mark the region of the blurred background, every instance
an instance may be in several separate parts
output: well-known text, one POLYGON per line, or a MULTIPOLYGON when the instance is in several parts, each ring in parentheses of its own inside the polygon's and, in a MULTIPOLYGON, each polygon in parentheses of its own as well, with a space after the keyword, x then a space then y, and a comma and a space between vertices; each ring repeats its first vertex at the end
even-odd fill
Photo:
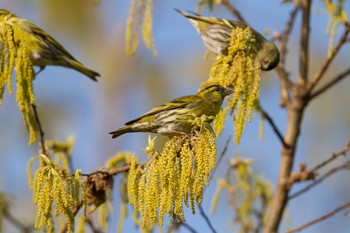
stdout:
MULTIPOLYGON (((113 141, 108 133, 122 126, 125 122, 138 116, 153 107, 180 96, 196 93, 200 84, 208 78, 211 61, 203 59, 206 51, 199 36, 190 23, 172 8, 195 11, 197 1, 178 0, 174 1, 154 1, 153 21, 155 43, 159 54, 156 58, 146 49, 141 40, 136 55, 128 57, 125 53, 125 27, 131 1, 103 0, 97 5, 91 0, 31 0, 0 0, 1 7, 33 22, 54 37, 84 65, 99 72, 102 76, 97 84, 74 70, 58 67, 47 67, 36 79, 34 83, 36 102, 46 139, 64 140, 74 134, 73 166, 88 173, 101 166, 111 156, 120 151, 130 151, 136 153, 141 161, 147 161, 142 149, 147 145, 148 134, 127 134, 113 141)), ((14 95, 9 95, 6 90, 3 103, 0 108, 0 191, 10 195, 13 214, 23 222, 30 223, 34 221, 36 210, 31 203, 32 194, 27 183, 27 162, 39 149, 38 144, 28 146, 28 135, 14 95)), ((349 101, 350 77, 312 102, 305 116, 297 152, 296 167, 300 161, 312 167, 330 156, 334 152, 343 149, 350 138, 350 114, 349 101)), ((228 151, 214 176, 222 178, 232 157, 236 155, 254 159, 254 172, 275 184, 280 160, 280 143, 268 124, 265 125, 264 139, 259 141, 260 116, 255 115, 252 122, 248 124, 239 145, 230 142, 228 151)), ((349 200, 350 190, 346 171, 341 171, 306 194, 291 201, 280 232, 318 217, 349 200)), ((279 1, 238 1, 231 1, 258 32, 282 32, 293 4, 283 4, 279 1)), ((316 70, 327 54, 329 37, 325 35, 328 17, 321 2, 315 2, 313 9, 310 43, 311 49, 311 60, 310 75, 316 70)), ((260 92, 260 102, 284 133, 286 125, 286 111, 279 107, 279 81, 275 71, 263 73, 260 92)), ((217 213, 210 217, 218 232, 236 232, 232 222, 234 217, 226 193, 221 198, 217 213)), ((349 216, 337 215, 309 228, 304 232, 349 232, 350 226, 349 216)), ((300 14, 290 40, 287 67, 294 79, 298 74, 298 57, 300 22, 300 14)), ((335 60, 323 80, 329 80, 336 74, 349 66, 349 47, 347 44, 335 60)), ((115 232, 119 216, 118 180, 112 198, 115 211, 110 218, 109 232, 115 232)), ((200 214, 193 216, 188 210, 186 214, 187 223, 200 232, 208 232, 208 228, 200 214)), ((232 133, 232 118, 230 118, 222 135, 217 141, 218 153, 222 151, 225 142, 232 133)), ((218 6, 212 12, 204 7, 201 14, 234 19, 224 7, 218 6)), ((203 206, 208 214, 216 183, 212 182, 206 191, 203 206)), ((138 232, 129 217, 124 224, 124 232, 138 232)), ((4 232, 17 232, 15 228, 5 221, 4 232)), ((179 232, 188 232, 182 227, 179 232)), ((350 16, 350 8, 348 4, 347 12, 350 16)), ((302 186, 297 184, 295 190, 302 186)))

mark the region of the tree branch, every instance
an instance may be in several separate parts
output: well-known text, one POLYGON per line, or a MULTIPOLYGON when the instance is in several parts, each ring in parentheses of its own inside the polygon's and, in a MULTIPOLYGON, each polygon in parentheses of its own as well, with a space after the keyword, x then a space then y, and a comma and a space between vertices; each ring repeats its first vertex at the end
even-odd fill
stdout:
POLYGON ((199 233, 197 231, 188 224, 185 222, 180 222, 181 224, 180 225, 184 227, 190 231, 192 233, 199 233))
POLYGON ((244 18, 238 10, 234 7, 233 6, 229 1, 230 0, 221 0, 221 4, 227 8, 230 12, 233 15, 240 21, 245 24, 248 25, 247 21, 244 18))
POLYGON ((288 201, 288 195, 291 187, 288 182, 290 178, 292 170, 296 148, 299 137, 304 111, 307 104, 307 100, 304 92, 306 88, 308 71, 308 52, 309 30, 310 13, 311 5, 311 0, 304 0, 302 3, 302 24, 300 56, 300 60, 298 84, 293 91, 293 102, 288 105, 288 115, 286 132, 284 138, 285 142, 289 147, 282 145, 281 154, 281 159, 279 172, 276 190, 273 197, 271 205, 267 213, 265 221, 266 225, 265 226, 264 233, 271 233, 278 232, 278 230, 281 220, 283 214, 288 201))
POLYGON ((201 215, 204 219, 212 232, 212 233, 216 233, 217 232, 214 228, 210 220, 206 214, 205 213, 201 205, 199 203, 198 207, 201 215))
MULTIPOLYGON (((115 168, 109 168, 102 171, 97 171, 90 173, 86 174, 80 174, 83 176, 91 176, 97 174, 106 174, 111 176, 118 175, 120 173, 126 172, 130 170, 130 165, 126 165, 126 166, 115 168)), ((142 168, 149 162, 145 162, 140 164, 137 166, 142 168)))
POLYGON ((226 141, 225 144, 224 148, 221 153, 216 164, 211 173, 209 178, 209 182, 213 177, 215 172, 221 161, 223 157, 226 153, 229 145, 230 140, 231 142, 232 135, 230 135, 226 141))
POLYGON ((289 147, 287 143, 285 141, 280 131, 270 115, 260 106, 260 103, 258 107, 263 116, 264 117, 265 117, 267 121, 268 121, 272 128, 275 133, 283 145, 284 146, 287 148, 289 147))
POLYGON ((334 168, 329 171, 322 176, 315 180, 310 184, 304 188, 289 196, 289 200, 290 200, 297 197, 306 192, 315 186, 320 183, 333 174, 341 170, 346 169, 350 169, 350 161, 348 161, 348 162, 340 166, 334 168))
POLYGON ((327 69, 344 44, 346 43, 348 38, 347 37, 350 32, 350 26, 346 24, 345 26, 346 28, 341 37, 336 45, 333 49, 331 54, 323 63, 318 71, 319 72, 316 72, 311 82, 309 83, 308 90, 309 94, 312 91, 322 78, 324 75, 327 69))
MULTIPOLYGON (((76 206, 72 208, 74 208, 73 211, 73 216, 76 216, 79 211, 83 205, 83 203, 81 202, 76 206)), ((68 229, 68 225, 66 223, 61 230, 60 233, 66 233, 68 229)))
POLYGON ((345 77, 349 76, 350 72, 350 68, 346 70, 339 74, 332 80, 326 84, 318 90, 314 92, 314 93, 310 95, 309 100, 311 100, 318 96, 319 95, 326 91, 331 87, 336 84, 340 81, 344 79, 345 77))
POLYGON ((42 154, 46 155, 47 157, 48 155, 46 151, 44 134, 45 136, 45 134, 42 127, 37 110, 37 108, 35 104, 33 104, 31 105, 34 113, 35 118, 39 128, 40 143, 41 145, 42 154))
POLYGON ((92 232, 95 233, 103 233, 103 231, 99 230, 95 225, 91 217, 91 215, 90 215, 85 218, 85 222, 89 225, 92 232))
POLYGON ((287 233, 292 233, 300 231, 308 227, 324 220, 334 215, 340 211, 349 207, 350 207, 350 202, 348 202, 338 207, 332 211, 324 215, 309 222, 303 225, 286 232, 287 233))
MULTIPOLYGON (((11 224, 20 229, 22 233, 31 233, 33 228, 33 226, 27 226, 22 223, 17 219, 8 211, 5 210, 3 213, 4 214, 4 218, 6 218, 11 224)), ((1 232, 1 228, 0 230, 1 232)))
POLYGON ((281 98, 280 101, 280 105, 281 107, 285 107, 290 103, 289 89, 294 85, 291 81, 288 76, 289 76, 285 68, 285 64, 287 53, 287 45, 297 14, 299 11, 299 7, 296 6, 291 12, 290 15, 289 19, 287 22, 284 30, 280 37, 280 43, 279 47, 280 53, 280 60, 278 65, 276 68, 276 72, 280 78, 280 94, 281 98))

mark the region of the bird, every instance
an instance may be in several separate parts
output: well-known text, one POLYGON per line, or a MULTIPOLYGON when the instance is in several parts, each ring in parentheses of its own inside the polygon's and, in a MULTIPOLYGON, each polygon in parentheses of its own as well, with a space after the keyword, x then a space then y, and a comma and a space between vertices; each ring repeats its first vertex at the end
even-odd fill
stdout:
POLYGON ((62 66, 68 68, 74 69, 80 72, 95 81, 97 81, 97 77, 101 76, 99 73, 90 69, 86 67, 80 62, 73 57, 63 46, 47 33, 43 30, 34 24, 23 18, 20 18, 11 12, 0 8, 0 23, 6 23, 20 30, 20 32, 17 30, 13 30, 13 35, 15 43, 17 46, 21 43, 23 43, 20 38, 24 38, 28 51, 28 55, 31 61, 34 66, 38 66, 40 69, 37 74, 41 72, 45 67, 49 65, 62 66))
MULTIPOLYGON (((186 17, 198 32, 205 46, 212 52, 219 55, 226 56, 228 55, 228 49, 230 45, 230 39, 232 34, 232 30, 236 28, 240 28, 244 29, 248 27, 247 25, 241 22, 219 18, 202 16, 195 13, 189 14, 177 9, 173 9, 176 11, 186 17)), ((258 56, 261 68, 261 69, 266 71, 271 70, 277 66, 279 61, 279 51, 275 44, 265 38, 260 33, 255 30, 251 28, 255 37, 257 45, 258 51, 258 56)))
POLYGON ((196 118, 206 115, 205 122, 210 124, 213 120, 213 118, 220 110, 225 96, 232 94, 232 90, 223 87, 219 85, 211 85, 196 93, 198 94, 180 97, 154 108, 142 115, 126 123, 125 126, 109 133, 112 135, 112 138, 116 138, 126 133, 137 132, 147 132, 161 134, 170 137, 177 136, 190 135, 194 127, 193 122, 196 118))

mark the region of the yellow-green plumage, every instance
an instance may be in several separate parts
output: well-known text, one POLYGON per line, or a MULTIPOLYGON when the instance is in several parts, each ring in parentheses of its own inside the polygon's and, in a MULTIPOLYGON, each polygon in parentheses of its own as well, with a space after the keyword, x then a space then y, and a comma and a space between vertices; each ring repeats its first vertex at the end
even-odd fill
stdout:
MULTIPOLYGON (((191 15, 177 9, 174 9, 178 12, 187 18, 199 33, 205 46, 212 52, 224 56, 228 55, 228 49, 230 45, 231 34, 233 29, 238 27, 244 29, 248 26, 241 22, 218 18, 212 17, 207 17, 196 14, 191 15)), ((279 51, 275 44, 269 41, 265 38, 258 32, 252 29, 254 33, 257 47, 258 49, 258 55, 262 71, 263 70, 270 70, 274 68, 278 65, 279 59, 279 51)))
POLYGON ((207 116, 207 123, 211 123, 214 117, 220 110, 224 97, 232 93, 232 91, 218 85, 212 85, 202 90, 195 95, 192 95, 180 97, 158 107, 154 108, 137 118, 126 123, 124 127, 110 133, 113 139, 123 134, 131 132, 151 132, 171 136, 185 134, 190 134, 193 127, 193 121, 198 117, 205 115, 207 116))
MULTIPOLYGON (((99 73, 88 68, 78 61, 59 43, 55 39, 49 35, 43 30, 38 27, 25 19, 18 17, 12 13, 6 10, 0 9, 0 22, 5 22, 19 28, 20 32, 25 40, 28 50, 29 56, 33 65, 40 67, 40 70, 44 70, 45 66, 50 65, 61 66, 74 69, 82 73, 90 78, 95 81, 97 81, 96 77, 100 76, 99 73)), ((18 31, 14 30, 14 40, 16 44, 21 43, 19 33, 18 31)))

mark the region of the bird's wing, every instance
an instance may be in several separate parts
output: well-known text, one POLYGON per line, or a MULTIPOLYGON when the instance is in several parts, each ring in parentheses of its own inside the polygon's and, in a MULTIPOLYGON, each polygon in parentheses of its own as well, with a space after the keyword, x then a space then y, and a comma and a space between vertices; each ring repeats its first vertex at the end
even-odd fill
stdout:
POLYGON ((37 26, 33 24, 28 21, 29 25, 30 23, 30 28, 33 33, 34 34, 39 37, 44 41, 45 41, 49 42, 47 44, 53 48, 49 48, 51 52, 56 53, 54 52, 61 53, 63 55, 57 54, 57 56, 63 56, 61 55, 68 57, 73 60, 77 61, 60 43, 43 30, 37 26))
POLYGON ((155 115, 161 112, 180 108, 184 108, 187 104, 190 104, 201 100, 202 98, 198 96, 194 95, 190 96, 185 96, 177 98, 167 103, 154 108, 142 115, 124 124, 126 125, 130 125, 142 119, 143 118, 150 116, 155 115))

